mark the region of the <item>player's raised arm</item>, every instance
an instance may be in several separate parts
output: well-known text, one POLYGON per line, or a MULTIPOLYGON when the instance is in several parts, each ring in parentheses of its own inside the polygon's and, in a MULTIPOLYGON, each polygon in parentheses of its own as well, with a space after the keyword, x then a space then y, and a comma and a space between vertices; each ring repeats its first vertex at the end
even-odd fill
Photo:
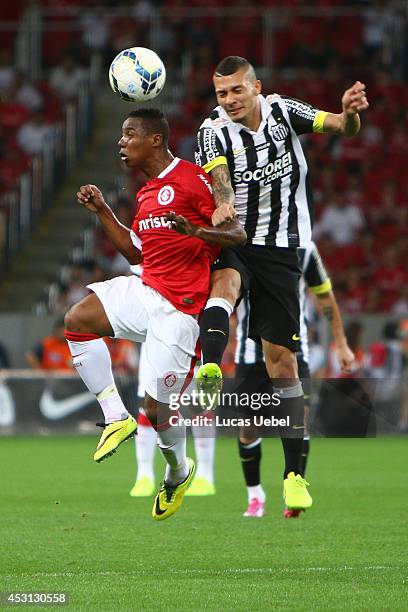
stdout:
POLYGON ((342 97, 342 112, 338 114, 331 113, 327 113, 323 125, 323 132, 339 134, 349 137, 353 136, 359 132, 360 128, 360 120, 359 113, 367 109, 369 105, 367 98, 364 84, 357 80, 350 88, 345 91, 342 97))
POLYGON ((133 244, 131 236, 131 230, 122 224, 117 218, 110 207, 105 201, 102 193, 97 186, 88 184, 80 187, 77 196, 78 202, 88 210, 96 214, 105 232, 119 252, 133 265, 141 262, 142 259, 140 250, 133 244))
POLYGON ((191 222, 183 216, 171 212, 166 214, 166 218, 171 222, 172 226, 178 233, 187 235, 201 239, 211 244, 216 244, 222 247, 227 247, 245 245, 247 237, 245 231, 237 218, 227 221, 216 227, 207 227, 199 226, 191 222))

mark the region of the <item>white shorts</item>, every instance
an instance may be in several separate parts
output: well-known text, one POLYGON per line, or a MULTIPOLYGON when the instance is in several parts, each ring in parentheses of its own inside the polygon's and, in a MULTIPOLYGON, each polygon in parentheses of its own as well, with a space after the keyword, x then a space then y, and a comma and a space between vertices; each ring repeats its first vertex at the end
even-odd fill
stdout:
POLYGON ((123 338, 138 342, 146 341, 146 367, 145 390, 149 395, 160 402, 169 403, 171 395, 181 393, 192 374, 196 358, 197 345, 199 337, 199 326, 195 318, 178 310, 166 299, 153 289, 143 283, 140 278, 133 275, 117 277, 107 281, 89 284, 88 288, 95 292, 102 304, 112 327, 116 338, 123 338))

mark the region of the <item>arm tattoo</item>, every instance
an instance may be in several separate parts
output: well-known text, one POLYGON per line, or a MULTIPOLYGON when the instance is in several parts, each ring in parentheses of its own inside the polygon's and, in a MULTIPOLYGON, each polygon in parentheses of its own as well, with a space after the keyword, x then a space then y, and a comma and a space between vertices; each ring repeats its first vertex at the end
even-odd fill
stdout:
POLYGON ((217 208, 223 204, 229 204, 234 206, 235 198, 234 191, 232 187, 230 173, 227 165, 219 165, 212 170, 211 173, 213 193, 215 202, 217 208))
POLYGON ((326 306, 322 308, 322 312, 323 314, 329 322, 332 322, 334 317, 333 309, 332 306, 326 306))

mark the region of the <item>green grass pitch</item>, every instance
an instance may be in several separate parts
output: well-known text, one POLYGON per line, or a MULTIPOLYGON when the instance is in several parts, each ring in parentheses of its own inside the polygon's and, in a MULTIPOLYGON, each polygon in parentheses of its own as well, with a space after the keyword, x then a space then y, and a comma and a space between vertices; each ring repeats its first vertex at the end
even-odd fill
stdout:
MULTIPOLYGON (((281 484, 282 454, 279 440, 264 440, 263 481, 268 494, 267 516, 261 519, 242 518, 247 503, 234 439, 219 439, 217 447, 217 496, 206 498, 186 498, 183 507, 171 520, 158 524, 150 518, 152 499, 131 499, 128 494, 134 478, 134 443, 125 443, 116 455, 99 466, 92 461, 96 437, 0 438, 1 489, 0 496, 0 591, 69 592, 71 610, 296 610, 408 610, 407 438, 313 440, 308 475, 315 506, 298 520, 285 520, 282 516, 281 484)), ((158 479, 162 476, 164 463, 158 458, 158 479)), ((24 605, 25 610, 40 608, 24 605)))

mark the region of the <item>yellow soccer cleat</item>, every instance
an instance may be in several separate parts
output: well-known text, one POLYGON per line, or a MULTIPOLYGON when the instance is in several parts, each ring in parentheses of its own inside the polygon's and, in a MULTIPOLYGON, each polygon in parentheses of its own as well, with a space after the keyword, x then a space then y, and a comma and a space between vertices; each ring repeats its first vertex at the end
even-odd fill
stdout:
POLYGON ((308 483, 304 480, 300 474, 295 475, 294 472, 290 472, 284 481, 283 496, 286 507, 290 510, 306 510, 312 506, 312 499, 307 490, 308 483))
POLYGON ((135 484, 130 492, 130 496, 135 497, 149 497, 153 495, 155 489, 155 485, 153 480, 147 476, 143 476, 137 479, 135 484))
POLYGON ((189 466, 189 473, 187 477, 183 482, 176 486, 171 486, 163 482, 158 493, 155 498, 152 510, 152 516, 154 519, 159 521, 164 520, 170 517, 179 509, 182 504, 185 493, 193 479, 195 471, 195 463, 191 458, 187 458, 189 466))
POLYGON ((186 492, 186 496, 207 496, 214 495, 216 492, 214 484, 208 480, 202 477, 196 476, 191 485, 186 492))
POLYGON ((136 432, 137 426, 136 420, 129 414, 128 418, 108 424, 97 424, 100 426, 105 427, 94 455, 94 459, 96 462, 100 462, 114 453, 120 444, 127 440, 136 432))
POLYGON ((222 372, 220 367, 215 363, 207 363, 200 366, 197 373, 196 380, 196 384, 198 391, 199 402, 202 408, 206 410, 215 410, 219 404, 220 400, 220 395, 222 388, 222 372))

